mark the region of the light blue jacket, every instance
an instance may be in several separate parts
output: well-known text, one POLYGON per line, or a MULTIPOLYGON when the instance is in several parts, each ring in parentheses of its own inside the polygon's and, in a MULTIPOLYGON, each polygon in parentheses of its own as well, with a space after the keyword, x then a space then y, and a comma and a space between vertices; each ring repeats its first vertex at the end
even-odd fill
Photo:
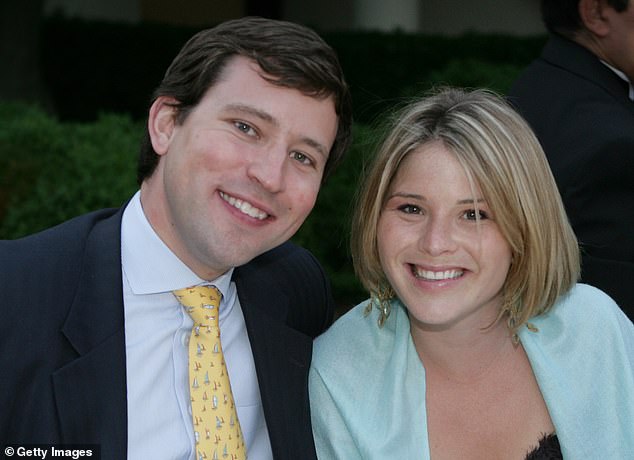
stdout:
MULTIPOLYGON (((313 429, 319 458, 328 460, 381 459, 430 459, 427 435, 425 396, 425 371, 412 342, 406 310, 399 302, 393 302, 391 314, 382 329, 377 326, 377 311, 364 318, 365 301, 343 316, 324 334, 316 340, 309 382, 313 429)), ((592 287, 579 283, 546 314, 531 320, 538 333, 522 327, 519 334, 553 421, 565 459, 634 459, 634 325, 608 296, 592 287)))

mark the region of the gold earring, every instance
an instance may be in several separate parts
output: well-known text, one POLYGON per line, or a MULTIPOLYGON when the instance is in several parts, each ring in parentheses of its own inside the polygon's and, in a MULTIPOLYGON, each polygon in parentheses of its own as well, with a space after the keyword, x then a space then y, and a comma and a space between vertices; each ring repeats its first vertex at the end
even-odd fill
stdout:
POLYGON ((379 311, 378 325, 381 329, 389 316, 391 311, 391 300, 396 295, 390 285, 386 286, 380 286, 376 292, 371 292, 371 300, 364 312, 366 316, 371 312, 372 306, 376 306, 379 311))
POLYGON ((511 334, 511 338, 514 345, 518 345, 520 340, 517 331, 519 321, 520 311, 519 306, 516 300, 510 299, 506 301, 507 306, 505 309, 507 313, 508 317, 507 321, 507 325, 511 334))

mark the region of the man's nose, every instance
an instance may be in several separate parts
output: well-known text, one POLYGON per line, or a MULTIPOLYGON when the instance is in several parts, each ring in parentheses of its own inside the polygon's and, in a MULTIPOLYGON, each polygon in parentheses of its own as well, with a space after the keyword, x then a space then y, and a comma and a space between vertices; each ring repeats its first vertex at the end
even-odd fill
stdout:
POLYGON ((288 162, 288 155, 286 149, 281 147, 270 148, 265 152, 255 152, 251 161, 248 167, 247 173, 250 178, 258 183, 267 191, 271 193, 277 193, 285 190, 285 173, 288 162))

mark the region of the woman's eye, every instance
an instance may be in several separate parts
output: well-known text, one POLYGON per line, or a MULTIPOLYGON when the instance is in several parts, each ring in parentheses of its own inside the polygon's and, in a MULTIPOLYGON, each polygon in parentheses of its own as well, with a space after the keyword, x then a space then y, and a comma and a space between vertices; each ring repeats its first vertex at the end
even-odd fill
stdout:
POLYGON ((421 208, 415 205, 409 204, 405 204, 400 206, 397 209, 407 214, 420 214, 422 210, 421 209, 421 208))
POLYGON ((313 163, 311 159, 305 154, 301 152, 294 151, 292 152, 291 153, 291 157, 297 161, 303 164, 308 165, 312 165, 313 163))
POLYGON ((483 220, 488 218, 487 212, 480 210, 477 211, 472 209, 473 210, 469 210, 464 213, 464 218, 468 220, 483 220))

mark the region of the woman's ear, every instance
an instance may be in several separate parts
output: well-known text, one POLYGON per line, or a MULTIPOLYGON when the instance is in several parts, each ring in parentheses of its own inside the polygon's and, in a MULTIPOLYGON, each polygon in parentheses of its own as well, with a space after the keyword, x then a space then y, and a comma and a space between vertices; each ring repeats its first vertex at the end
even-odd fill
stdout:
POLYGON ((176 114, 177 110, 175 106, 177 102, 174 98, 163 96, 159 96, 152 104, 149 111, 148 122, 148 130, 150 138, 154 151, 159 155, 164 155, 168 149, 176 123, 176 114))
POLYGON ((605 0, 580 0, 578 5, 579 15, 584 26, 588 30, 595 36, 602 37, 608 34, 610 30, 610 25, 607 17, 605 13, 605 9, 610 7, 605 0))

